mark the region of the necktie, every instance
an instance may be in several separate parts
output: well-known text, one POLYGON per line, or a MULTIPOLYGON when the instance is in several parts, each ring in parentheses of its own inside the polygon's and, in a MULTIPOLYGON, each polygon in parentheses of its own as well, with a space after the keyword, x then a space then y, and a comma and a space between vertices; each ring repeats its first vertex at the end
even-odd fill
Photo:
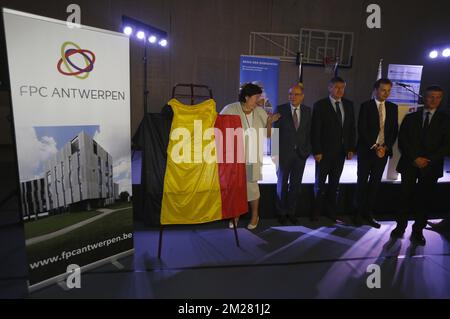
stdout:
POLYGON ((430 116, 430 112, 426 112, 425 115, 426 113, 425 119, 423 123, 421 134, 421 139, 422 147, 424 147, 428 130, 429 128, 430 116))
POLYGON ((336 108, 336 112, 338 116, 339 121, 342 127, 343 122, 342 124, 342 114, 340 108, 340 102, 338 101, 335 102, 336 108))
POLYGON ((297 113, 298 109, 299 108, 294 108, 293 116, 293 120, 294 124, 296 130, 298 130, 299 125, 299 121, 297 113))
POLYGON ((384 102, 381 102, 378 108, 379 118, 380 128, 379 135, 379 139, 378 143, 381 145, 383 145, 385 141, 385 137, 384 132, 385 121, 383 115, 384 106, 384 102))
POLYGON ((426 112, 426 116, 423 124, 423 131, 426 132, 428 130, 430 122, 430 112, 426 112))

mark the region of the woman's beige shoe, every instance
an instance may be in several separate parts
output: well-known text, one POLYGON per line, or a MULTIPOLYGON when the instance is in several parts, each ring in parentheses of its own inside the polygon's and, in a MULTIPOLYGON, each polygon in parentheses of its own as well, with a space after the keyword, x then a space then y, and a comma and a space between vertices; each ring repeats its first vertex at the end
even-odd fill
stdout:
POLYGON ((256 229, 258 225, 259 221, 259 215, 257 218, 256 224, 248 224, 247 229, 252 230, 256 229))
MULTIPOLYGON (((232 229, 234 228, 233 221, 234 220, 230 219, 229 224, 229 228, 232 229)), ((239 218, 237 218, 239 217, 235 218, 235 223, 237 227, 239 219, 239 218)))

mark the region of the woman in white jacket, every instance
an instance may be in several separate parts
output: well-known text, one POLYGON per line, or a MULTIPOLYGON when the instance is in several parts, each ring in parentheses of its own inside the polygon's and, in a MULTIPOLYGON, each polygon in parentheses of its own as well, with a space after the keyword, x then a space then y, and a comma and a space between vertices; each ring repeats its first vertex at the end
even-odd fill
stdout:
MULTIPOLYGON (((239 97, 239 101, 225 106, 221 113, 227 115, 240 115, 242 127, 245 131, 244 138, 248 135, 248 140, 244 142, 245 150, 247 188, 247 199, 250 203, 252 216, 247 228, 252 230, 257 227, 259 220, 259 215, 258 211, 260 194, 259 190, 258 181, 262 179, 262 150, 263 141, 260 140, 262 136, 270 138, 272 127, 272 123, 278 120, 280 116, 279 114, 267 114, 263 107, 258 107, 257 102, 261 99, 262 89, 257 85, 249 83, 241 87, 239 97), (260 134, 261 129, 265 134, 260 134), (254 129, 253 133, 249 132, 254 129)), ((230 227, 233 228, 233 223, 230 221, 230 227)))

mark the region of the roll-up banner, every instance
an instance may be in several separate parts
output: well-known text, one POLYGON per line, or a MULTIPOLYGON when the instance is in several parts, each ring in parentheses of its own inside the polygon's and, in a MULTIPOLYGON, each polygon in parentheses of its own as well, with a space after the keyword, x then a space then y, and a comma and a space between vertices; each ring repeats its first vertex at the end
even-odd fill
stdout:
POLYGON ((3 8, 4 26, 5 30, 21 193, 21 212, 24 222, 29 269, 29 282, 31 290, 56 281, 60 281, 77 270, 82 271, 131 253, 133 248, 132 229, 130 133, 129 39, 122 34, 83 26, 75 27, 65 22, 3 8))
MULTIPOLYGON (((394 84, 392 88, 391 94, 388 100, 394 103, 398 104, 398 114, 399 126, 407 114, 416 111, 416 110, 420 103, 419 98, 423 68, 423 65, 411 65, 389 64, 388 73, 388 77, 394 84)), ((398 179, 399 175, 396 169, 401 154, 398 148, 398 142, 397 140, 393 147, 393 156, 389 158, 386 175, 387 179, 394 180, 398 179)))
MULTIPOLYGON (((273 113, 277 111, 276 108, 278 104, 278 94, 279 78, 280 60, 277 58, 264 57, 241 55, 240 60, 240 86, 241 86, 247 83, 252 83, 258 85, 262 90, 261 98, 258 102, 258 105, 264 108, 266 112, 273 113)), ((273 147, 271 140, 267 140, 264 144, 264 155, 270 155, 273 147)))
POLYGON ((279 63, 281 62, 276 58, 272 58, 242 55, 240 58, 240 85, 251 82, 261 87, 263 92, 261 102, 261 106, 265 108, 267 112, 272 112, 278 103, 279 63))

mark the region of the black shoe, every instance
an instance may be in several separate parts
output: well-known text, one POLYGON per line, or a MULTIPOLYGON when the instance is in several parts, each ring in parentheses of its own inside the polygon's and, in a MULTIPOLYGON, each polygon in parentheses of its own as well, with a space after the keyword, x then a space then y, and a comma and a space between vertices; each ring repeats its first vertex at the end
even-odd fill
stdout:
POLYGON ((329 214, 331 215, 327 215, 328 219, 329 219, 335 224, 337 224, 342 225, 346 223, 340 218, 333 214, 329 214))
POLYGON ((422 231, 413 231, 410 238, 411 242, 412 242, 417 245, 424 246, 425 246, 426 242, 426 240, 422 233, 422 231))
POLYGON ((320 209, 315 208, 310 218, 311 221, 318 221, 320 219, 321 213, 320 209))
POLYGON ((402 238, 404 234, 405 230, 405 228, 402 228, 397 226, 392 232, 391 231, 390 237, 395 238, 402 238))
POLYGON ((345 221, 342 220, 342 219, 334 217, 329 217, 329 218, 332 222, 333 223, 337 225, 345 225, 345 221))
POLYGON ((352 218, 352 222, 354 225, 359 227, 360 226, 363 224, 362 220, 359 216, 355 216, 353 217, 352 218))
POLYGON ((287 215, 281 215, 278 217, 278 221, 280 225, 286 225, 288 221, 288 220, 286 216, 287 215))
POLYGON ((366 217, 365 220, 367 225, 371 226, 371 227, 379 229, 380 227, 381 229, 381 224, 378 223, 374 218, 370 217, 366 217))
POLYGON ((298 220, 295 216, 291 215, 288 215, 287 217, 290 222, 294 225, 297 225, 298 221, 298 220))
POLYGON ((450 225, 449 220, 445 219, 444 218, 441 222, 435 223, 431 222, 427 222, 428 226, 430 226, 431 229, 438 232, 442 232, 445 231, 450 230, 450 225))

